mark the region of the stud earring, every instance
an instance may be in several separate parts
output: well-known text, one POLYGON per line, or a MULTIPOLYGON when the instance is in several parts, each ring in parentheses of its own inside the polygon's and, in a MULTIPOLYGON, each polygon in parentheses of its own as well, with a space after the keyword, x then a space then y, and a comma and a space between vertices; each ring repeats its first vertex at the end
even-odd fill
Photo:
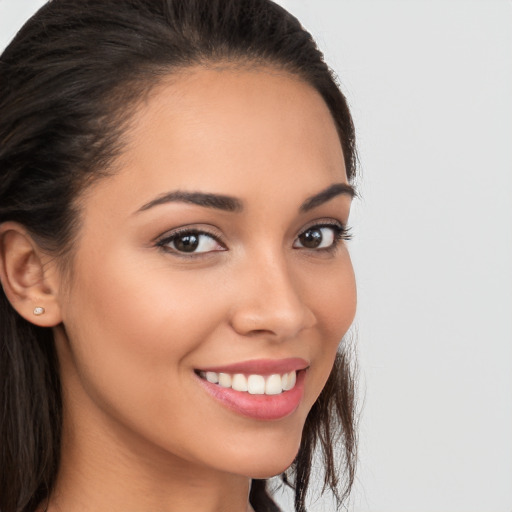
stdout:
POLYGON ((35 307, 33 311, 33 314, 37 316, 43 315, 45 312, 45 308, 41 307, 35 307))

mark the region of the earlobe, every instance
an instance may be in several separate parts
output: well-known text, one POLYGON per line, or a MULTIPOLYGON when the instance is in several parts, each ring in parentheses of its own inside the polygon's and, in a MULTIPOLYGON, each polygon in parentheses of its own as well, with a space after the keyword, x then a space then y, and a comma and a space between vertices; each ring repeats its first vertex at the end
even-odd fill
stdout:
POLYGON ((0 279, 5 293, 11 304, 21 316, 33 324, 43 327, 52 327, 62 322, 61 313, 57 298, 57 284, 54 273, 55 269, 50 265, 45 265, 47 257, 39 248, 30 235, 22 225, 14 222, 6 222, 0 225, 0 279))

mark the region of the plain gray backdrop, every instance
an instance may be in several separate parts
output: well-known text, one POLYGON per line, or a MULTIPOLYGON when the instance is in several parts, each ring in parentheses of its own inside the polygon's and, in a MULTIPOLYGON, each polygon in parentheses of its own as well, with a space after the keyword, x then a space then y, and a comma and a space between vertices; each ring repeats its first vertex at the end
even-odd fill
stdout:
MULTIPOLYGON (((358 185, 362 198, 355 203, 352 219, 355 238, 350 244, 358 280, 359 308, 355 326, 359 350, 361 418, 361 457, 356 486, 348 509, 354 512, 512 512, 512 2, 505 0, 279 0, 313 33, 338 77, 351 106, 357 129, 361 164, 358 185)), ((4 47, 24 21, 43 2, 35 0, 0 0, 0 48, 4 47)), ((333 510, 327 500, 313 501, 311 512, 333 510)))

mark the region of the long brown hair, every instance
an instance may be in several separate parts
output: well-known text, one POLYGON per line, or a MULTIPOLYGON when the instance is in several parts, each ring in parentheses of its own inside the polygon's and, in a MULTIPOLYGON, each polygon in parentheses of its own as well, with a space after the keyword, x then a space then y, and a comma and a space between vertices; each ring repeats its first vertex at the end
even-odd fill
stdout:
MULTIPOLYGON (((312 37, 291 14, 269 0, 52 0, 24 25, 0 58, 0 223, 10 220, 22 223, 44 248, 64 258, 72 254, 73 240, 79 228, 80 215, 75 206, 78 195, 94 180, 113 172, 109 166, 122 149, 121 136, 138 101, 165 76, 189 66, 219 62, 271 65, 299 76, 321 94, 335 121, 345 159, 349 181, 354 178, 356 160, 354 130, 347 103, 312 37)), ((11 306, 4 293, 0 291, 0 512, 32 512, 51 493, 59 467, 62 407, 58 362, 50 329, 39 328, 22 319, 11 306)), ((340 504, 348 494, 354 478, 356 451, 354 392, 350 350, 342 343, 328 382, 307 418, 298 455, 290 469, 281 478, 295 490, 295 512, 304 512, 314 450, 319 447, 324 459, 325 486, 334 492, 340 504), (335 455, 335 440, 341 439, 341 457, 335 455)), ((278 510, 265 480, 254 480, 249 499, 257 512, 278 510)))

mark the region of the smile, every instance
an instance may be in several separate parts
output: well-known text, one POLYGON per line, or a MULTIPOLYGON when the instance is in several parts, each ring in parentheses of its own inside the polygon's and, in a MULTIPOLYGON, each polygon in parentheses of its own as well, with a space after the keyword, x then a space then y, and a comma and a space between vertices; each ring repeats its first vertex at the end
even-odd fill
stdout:
POLYGON ((199 376, 212 384, 216 384, 224 388, 230 388, 239 392, 245 392, 254 395, 278 395, 285 391, 289 391, 295 387, 297 375, 296 371, 292 371, 282 374, 274 374, 266 376, 257 374, 252 374, 247 376, 241 373, 232 374, 220 372, 221 373, 210 371, 206 372, 200 371, 199 376))
POLYGON ((254 360, 216 367, 203 368, 194 370, 198 381, 209 396, 222 405, 234 412, 256 420, 278 420, 286 417, 293 413, 299 406, 303 398, 306 376, 310 363, 300 358, 289 358, 280 360, 254 360))

